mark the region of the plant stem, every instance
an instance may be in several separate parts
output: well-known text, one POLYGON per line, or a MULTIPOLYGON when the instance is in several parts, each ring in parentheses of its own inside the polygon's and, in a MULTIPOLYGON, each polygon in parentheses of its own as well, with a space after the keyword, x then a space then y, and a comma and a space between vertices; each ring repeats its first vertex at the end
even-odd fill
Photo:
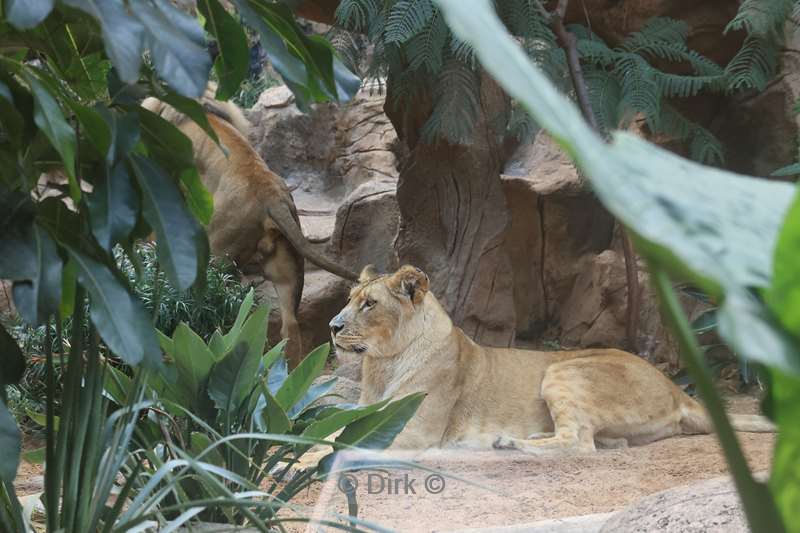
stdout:
POLYGON ((664 314, 677 338, 681 354, 686 365, 695 382, 713 423, 745 511, 751 531, 780 533, 785 530, 774 502, 766 486, 753 478, 735 434, 710 377, 700 348, 666 272, 651 261, 649 265, 653 281, 661 303, 664 314))

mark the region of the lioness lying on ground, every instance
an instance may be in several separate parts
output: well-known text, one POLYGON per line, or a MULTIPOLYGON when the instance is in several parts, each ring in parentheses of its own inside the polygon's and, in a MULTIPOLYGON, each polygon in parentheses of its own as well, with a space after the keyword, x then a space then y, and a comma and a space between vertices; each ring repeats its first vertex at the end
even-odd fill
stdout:
MULTIPOLYGON (((398 398, 411 393, 426 392, 427 396, 402 433, 395 439, 394 447, 419 449, 432 447, 509 448, 537 454, 567 451, 594 451, 597 444, 607 447, 643 444, 674 435, 708 433, 713 429, 703 407, 642 358, 614 349, 544 352, 479 346, 454 325, 429 288, 429 278, 418 269, 406 265, 393 274, 380 276, 365 268, 345 307, 329 324, 337 351, 363 356, 361 404, 373 403, 389 397, 398 398)), ((735 430, 767 433, 774 429, 765 418, 755 415, 732 415, 735 430)))
POLYGON ((301 298, 304 279, 304 257, 322 268, 347 279, 355 280, 358 276, 316 252, 302 233, 293 199, 283 179, 271 171, 247 139, 250 124, 236 104, 214 100, 214 88, 212 85, 201 100, 209 121, 225 152, 193 121, 156 98, 146 98, 141 106, 176 125, 192 142, 195 161, 205 186, 213 196, 214 211, 208 230, 212 254, 231 258, 244 274, 262 274, 274 283, 279 300, 282 324, 281 337, 290 339, 285 350, 291 367, 296 366, 304 355, 296 314, 301 298))

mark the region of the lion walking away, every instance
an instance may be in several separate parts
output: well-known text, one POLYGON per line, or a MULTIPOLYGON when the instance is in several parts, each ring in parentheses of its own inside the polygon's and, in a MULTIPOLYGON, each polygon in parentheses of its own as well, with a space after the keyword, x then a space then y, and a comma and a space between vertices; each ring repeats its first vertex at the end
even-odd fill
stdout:
POLYGON ((247 138, 250 125, 240 109, 234 103, 217 101, 213 97, 214 92, 211 86, 201 100, 210 124, 220 141, 219 145, 196 123, 156 98, 148 98, 141 103, 143 107, 176 125, 192 142, 194 158, 204 184, 214 198, 214 213, 207 229, 212 253, 218 256, 227 256, 235 262, 243 273, 262 275, 273 282, 278 295, 281 319, 281 337, 288 339, 286 351, 290 366, 295 367, 304 355, 297 315, 304 282, 304 258, 334 274, 350 280, 357 280, 357 275, 316 251, 302 233, 294 201, 283 179, 269 169, 247 138))

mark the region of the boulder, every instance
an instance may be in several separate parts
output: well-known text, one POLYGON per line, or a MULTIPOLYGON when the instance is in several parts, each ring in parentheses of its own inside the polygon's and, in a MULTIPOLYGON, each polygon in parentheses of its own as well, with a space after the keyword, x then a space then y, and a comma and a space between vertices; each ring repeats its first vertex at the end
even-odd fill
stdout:
POLYGON ((394 252, 393 242, 397 232, 400 217, 396 197, 396 183, 386 180, 379 180, 364 183, 351 193, 337 211, 336 223, 328 249, 329 254, 339 258, 347 266, 358 271, 368 264, 372 264, 378 272, 388 272, 397 268, 397 259, 394 252))
POLYGON ((502 177, 506 200, 511 217, 506 239, 513 270, 515 303, 518 337, 525 339, 537 338, 559 321, 562 306, 571 293, 577 277, 586 267, 587 261, 607 248, 611 243, 614 223, 612 218, 584 186, 583 181, 574 166, 547 134, 539 133, 531 144, 520 147, 506 166, 502 177))
POLYGON ((714 479, 666 490, 643 498, 626 509, 614 514, 605 523, 600 532, 631 533, 647 532, 714 533, 745 533, 749 531, 745 515, 742 510, 737 492, 729 477, 714 479))

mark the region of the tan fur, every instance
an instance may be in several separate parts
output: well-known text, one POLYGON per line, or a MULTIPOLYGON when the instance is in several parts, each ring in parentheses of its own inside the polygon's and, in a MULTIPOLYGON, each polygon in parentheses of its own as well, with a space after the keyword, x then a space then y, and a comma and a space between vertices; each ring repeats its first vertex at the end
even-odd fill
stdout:
MULTIPOLYGON (((378 276, 366 269, 346 306, 331 322, 332 335, 338 351, 363 356, 361 402, 366 404, 422 391, 428 393, 419 410, 393 444, 405 448, 451 447, 486 448, 512 448, 536 454, 570 451, 594 451, 597 446, 634 446, 678 434, 707 433, 713 430, 703 408, 644 359, 617 349, 595 349, 549 352, 483 347, 473 342, 451 320, 430 290, 427 276, 414 267, 404 266, 392 275, 378 276)), ((744 431, 774 431, 767 419, 753 415, 732 415, 734 428, 744 431)))
POLYGON ((281 336, 289 339, 286 352, 291 366, 295 366, 304 354, 296 315, 302 293, 304 274, 304 257, 321 267, 347 279, 357 279, 355 274, 329 260, 314 250, 302 233, 293 199, 284 181, 269 169, 247 139, 250 124, 235 104, 213 100, 213 86, 201 100, 212 128, 220 141, 220 145, 214 142, 200 126, 157 98, 148 98, 141 104, 145 109, 158 114, 178 127, 192 142, 195 161, 205 186, 213 196, 214 212, 208 228, 212 254, 229 256, 245 274, 262 274, 273 282, 279 297, 282 323, 281 336))

